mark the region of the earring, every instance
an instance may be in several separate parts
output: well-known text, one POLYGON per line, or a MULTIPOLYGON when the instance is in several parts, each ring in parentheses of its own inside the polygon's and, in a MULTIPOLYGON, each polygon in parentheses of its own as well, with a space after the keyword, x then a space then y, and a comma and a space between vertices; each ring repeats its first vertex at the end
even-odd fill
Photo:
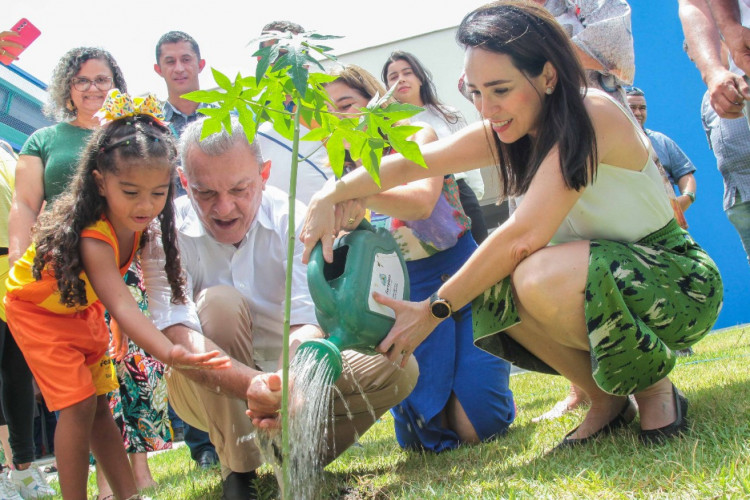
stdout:
POLYGON ((551 95, 554 91, 554 87, 547 87, 545 91, 547 95, 551 95))

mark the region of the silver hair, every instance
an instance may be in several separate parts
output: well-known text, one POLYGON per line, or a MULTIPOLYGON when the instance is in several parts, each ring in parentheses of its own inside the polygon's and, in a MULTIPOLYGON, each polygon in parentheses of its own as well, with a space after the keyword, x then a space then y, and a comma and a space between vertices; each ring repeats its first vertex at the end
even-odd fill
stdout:
POLYGON ((203 125, 205 118, 197 120, 189 124, 182 132, 179 143, 180 148, 182 166, 187 172, 187 160, 188 154, 191 148, 196 147, 202 152, 207 155, 213 157, 222 155, 228 152, 235 146, 241 142, 247 144, 251 152, 255 157, 260 168, 262 168, 263 160, 261 149, 258 141, 249 144, 242 125, 236 117, 231 117, 231 134, 223 129, 220 133, 215 133, 201 140, 201 136, 203 125))

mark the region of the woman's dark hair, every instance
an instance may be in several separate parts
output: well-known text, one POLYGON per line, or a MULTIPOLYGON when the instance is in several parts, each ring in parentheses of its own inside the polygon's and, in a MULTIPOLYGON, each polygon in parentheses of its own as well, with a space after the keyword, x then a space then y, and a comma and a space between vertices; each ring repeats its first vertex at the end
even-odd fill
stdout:
MULTIPOLYGON (((170 130, 149 115, 136 115, 116 120, 99 129, 93 134, 82 153, 69 190, 56 199, 51 210, 41 215, 34 229, 34 242, 36 246, 36 254, 32 269, 34 277, 39 280, 45 267, 54 273, 61 296, 61 303, 69 307, 86 304, 85 283, 79 276, 84 269, 80 253, 81 232, 102 218, 106 207, 106 199, 100 195, 93 171, 116 174, 132 165, 159 165, 153 160, 165 160, 171 167, 171 177, 165 207, 157 217, 160 222, 162 243, 166 258, 165 270, 172 290, 172 302, 185 303, 185 280, 182 274, 176 239, 175 216, 172 202, 177 156, 176 146, 170 130)), ((143 232, 140 244, 141 248, 150 237, 151 227, 143 232)))
POLYGON ((104 49, 93 47, 78 47, 70 50, 61 57, 53 72, 48 89, 48 101, 43 110, 45 115, 60 121, 76 119, 77 111, 72 104, 71 95, 71 81, 78 73, 85 62, 94 59, 103 60, 109 67, 113 76, 112 88, 117 88, 123 93, 127 92, 126 84, 121 70, 112 55, 104 49))
POLYGON ((465 48, 477 48, 509 56, 515 67, 529 79, 540 76, 547 61, 556 69, 558 81, 551 95, 540 95, 542 106, 537 137, 532 138, 528 135, 511 144, 503 144, 493 133, 499 156, 498 160, 504 196, 525 194, 541 163, 553 146, 558 145, 561 171, 568 187, 578 190, 587 185, 595 174, 598 160, 594 128, 584 104, 582 91, 586 86, 585 73, 577 58, 572 44, 556 20, 543 8, 530 2, 517 2, 504 0, 485 5, 468 14, 462 21, 458 29, 456 39, 465 48))
POLYGON ((453 124, 458 123, 461 118, 459 114, 450 110, 438 99, 436 88, 433 81, 431 72, 423 66, 416 56, 408 52, 398 50, 392 52, 382 68, 381 78, 386 87, 390 87, 388 80, 388 69, 391 64, 400 60, 405 62, 409 65, 421 84, 420 89, 420 97, 424 105, 432 107, 441 114, 448 123, 453 124))

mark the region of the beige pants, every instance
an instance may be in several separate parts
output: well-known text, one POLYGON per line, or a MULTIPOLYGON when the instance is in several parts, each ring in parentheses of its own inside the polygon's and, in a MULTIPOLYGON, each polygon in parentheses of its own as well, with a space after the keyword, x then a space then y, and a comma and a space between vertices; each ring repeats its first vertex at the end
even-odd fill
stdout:
MULTIPOLYGON (((336 385, 341 394, 334 390, 332 423, 333 431, 328 433, 328 444, 324 462, 329 463, 345 450, 374 423, 377 418, 404 399, 414 389, 418 376, 418 365, 412 356, 404 369, 400 369, 383 356, 368 356, 352 351, 344 351, 345 365, 351 366, 351 373, 346 368, 336 385), (369 412, 368 401, 376 417, 369 412)), ((247 405, 245 400, 232 397, 190 380, 177 371, 171 369, 167 379, 170 402, 179 416, 190 425, 208 432, 222 464, 222 474, 224 478, 231 472, 248 472, 260 466, 263 460, 253 438, 255 429, 245 412, 247 405)), ((232 287, 218 286, 203 290, 195 300, 204 335, 228 353, 234 360, 256 368, 253 356, 252 317, 247 300, 232 287)))

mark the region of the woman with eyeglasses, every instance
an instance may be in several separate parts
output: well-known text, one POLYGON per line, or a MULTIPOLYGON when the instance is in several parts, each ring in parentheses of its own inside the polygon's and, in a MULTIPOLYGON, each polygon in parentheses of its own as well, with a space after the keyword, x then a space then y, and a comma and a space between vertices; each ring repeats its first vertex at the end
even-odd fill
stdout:
POLYGON ((57 124, 38 130, 30 136, 21 150, 16 170, 16 191, 9 218, 9 258, 11 265, 23 254, 31 242, 30 230, 45 203, 49 204, 66 189, 77 164, 79 153, 100 121, 93 115, 100 109, 109 90, 115 87, 126 93, 125 80, 116 62, 108 52, 97 48, 79 47, 68 51, 60 60, 54 71, 48 90, 49 100, 44 109, 46 115, 57 120, 57 124))
MULTIPOLYGON (((11 267, 31 243, 31 229, 43 208, 52 204, 59 195, 67 190, 78 163, 80 153, 99 124, 99 119, 93 115, 100 110, 109 91, 115 87, 123 93, 127 91, 126 82, 118 64, 108 51, 92 47, 76 47, 64 54, 53 71, 48 91, 49 100, 44 109, 46 115, 59 121, 54 125, 37 130, 27 140, 20 152, 16 168, 16 189, 9 217, 9 259, 11 267)), ((126 337, 115 357, 120 390, 110 393, 110 406, 113 410, 116 422, 121 429, 138 488, 141 489, 155 485, 147 464, 147 452, 171 447, 171 434, 165 398, 153 398, 152 394, 165 394, 165 389, 158 386, 163 383, 163 365, 146 354, 126 337)), ((134 261, 124 278, 142 310, 148 309, 138 263, 134 261)), ((101 498, 111 498, 111 490, 102 475, 97 475, 101 498)))

